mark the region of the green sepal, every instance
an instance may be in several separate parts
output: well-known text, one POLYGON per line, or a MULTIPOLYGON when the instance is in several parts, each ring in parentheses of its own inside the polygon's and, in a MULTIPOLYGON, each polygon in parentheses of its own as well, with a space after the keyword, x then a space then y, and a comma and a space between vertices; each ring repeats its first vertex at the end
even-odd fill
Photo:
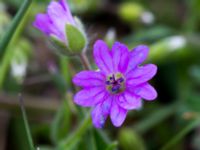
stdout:
POLYGON ((59 40, 56 36, 52 35, 51 34, 50 39, 53 43, 54 45, 55 43, 56 47, 60 48, 61 49, 66 49, 67 47, 65 43, 59 40))
POLYGON ((85 35, 76 27, 70 24, 67 24, 65 29, 68 43, 68 48, 74 53, 78 53, 82 52, 85 48, 87 44, 87 40, 85 35))
POLYGON ((63 56, 63 55, 66 56, 70 56, 74 55, 72 51, 67 47, 67 44, 58 39, 56 36, 52 35, 50 37, 50 42, 54 49, 54 51, 55 53, 63 56))

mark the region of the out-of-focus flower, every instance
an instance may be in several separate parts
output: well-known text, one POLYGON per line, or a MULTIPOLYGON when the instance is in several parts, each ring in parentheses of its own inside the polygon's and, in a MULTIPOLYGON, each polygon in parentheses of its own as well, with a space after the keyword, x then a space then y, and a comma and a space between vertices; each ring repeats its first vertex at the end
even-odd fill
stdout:
POLYGON ((187 45, 187 41, 186 37, 179 35, 174 35, 176 36, 172 36, 162 39, 159 41, 155 43, 150 46, 151 50, 148 59, 151 60, 158 62, 162 62, 168 60, 165 58, 170 57, 171 60, 176 59, 174 60, 179 59, 185 57, 187 57, 189 55, 189 51, 186 50, 188 49, 185 49, 187 45))
POLYGON ((116 40, 116 30, 114 28, 110 28, 106 34, 104 40, 105 38, 105 41, 109 47, 112 47, 113 44, 116 40))
POLYGON ((22 40, 21 38, 19 42, 18 40, 18 45, 10 48, 13 50, 13 53, 11 61, 11 73, 14 78, 17 82, 21 84, 24 80, 24 78, 27 72, 28 62, 29 59, 32 53, 31 54, 32 47, 31 49, 31 44, 27 40, 22 38, 22 40))
POLYGON ((141 108, 142 104, 142 98, 149 100, 153 100, 157 97, 157 93, 155 89, 147 82, 155 75, 157 71, 157 67, 153 64, 148 64, 143 66, 139 66, 147 57, 149 50, 147 46, 141 45, 137 47, 130 51, 128 49, 125 45, 118 42, 114 43, 111 50, 108 47, 102 40, 98 40, 94 45, 94 58, 96 63, 100 70, 98 71, 83 71, 75 75, 73 79, 73 83, 84 88, 76 94, 74 98, 75 103, 82 106, 87 107, 92 107, 94 108, 91 114, 92 116, 93 123, 95 127, 100 128, 104 125, 106 118, 110 115, 111 120, 113 124, 117 127, 121 126, 125 119, 127 114, 128 110, 137 109, 141 108))
POLYGON ((41 31, 46 35, 51 38, 51 39, 54 43, 55 44, 61 48, 66 49, 72 53, 74 53, 79 52, 85 48, 87 44, 87 40, 86 35, 84 31, 83 25, 81 23, 77 18, 73 18, 68 5, 66 1, 64 0, 60 0, 58 1, 53 1, 48 5, 47 12, 46 14, 41 14, 43 13, 37 15, 33 25, 35 27, 41 31))
POLYGON ((153 24, 155 20, 155 18, 152 12, 148 11, 144 11, 141 15, 140 19, 141 19, 142 22, 149 25, 149 24, 153 24))

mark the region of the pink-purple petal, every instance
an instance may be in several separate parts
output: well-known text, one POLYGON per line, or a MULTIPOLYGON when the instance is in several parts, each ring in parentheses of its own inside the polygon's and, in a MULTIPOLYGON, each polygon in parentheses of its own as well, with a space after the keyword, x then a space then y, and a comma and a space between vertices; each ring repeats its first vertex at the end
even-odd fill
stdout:
POLYGON ((79 86, 86 87, 92 87, 99 86, 103 86, 103 85, 105 81, 105 77, 102 73, 93 71, 82 71, 80 72, 74 76, 73 81, 73 83, 79 86))
POLYGON ((127 114, 127 110, 120 107, 114 99, 112 102, 112 104, 110 113, 110 117, 112 122, 114 126, 119 127, 122 125, 125 119, 127 114))
POLYGON ((115 72, 119 71, 123 73, 124 72, 126 71, 129 61, 129 52, 127 47, 125 47, 127 46, 119 42, 115 42, 112 48, 112 55, 113 59, 114 67, 115 72))
POLYGON ((47 13, 45 14, 39 14, 36 16, 36 20, 34 21, 33 26, 40 30, 48 36, 52 36, 52 37, 56 38, 66 44, 67 44, 67 39, 65 35, 65 27, 67 23, 74 25, 75 25, 75 22, 71 13, 68 5, 66 1, 67 0, 59 0, 59 2, 55 1, 51 1, 49 5, 48 4, 47 13))
POLYGON ((110 112, 111 105, 112 99, 112 97, 109 97, 102 102, 96 105, 92 111, 91 116, 92 114, 92 121, 95 127, 98 128, 102 128, 110 112))
POLYGON ((140 45, 136 47, 130 52, 130 58, 129 65, 127 71, 128 72, 130 71, 140 64, 146 59, 148 55, 149 49, 147 46, 143 45, 140 45))
POLYGON ((139 109, 142 105, 142 102, 140 96, 134 95, 136 94, 132 94, 129 92, 124 92, 124 93, 119 96, 118 96, 117 100, 116 100, 119 105, 123 108, 129 110, 135 109, 139 109))
POLYGON ((48 15, 44 14, 37 14, 35 21, 33 22, 33 26, 45 33, 47 35, 48 35, 52 32, 51 27, 52 23, 51 25, 51 21, 48 15))
POLYGON ((75 22, 70 10, 70 9, 66 1, 67 0, 60 0, 59 2, 63 8, 65 12, 65 15, 69 23, 70 22, 71 24, 75 24, 75 22))
POLYGON ((104 99, 106 95, 106 93, 103 87, 95 87, 91 88, 87 88, 82 90, 77 93, 76 94, 74 97, 74 102, 79 105, 86 107, 94 106, 98 103, 104 100, 104 99))
POLYGON ((94 49, 93 53, 96 65, 98 66, 100 70, 106 74, 108 74, 112 72, 113 72, 114 69, 111 55, 111 50, 110 52, 109 48, 104 41, 100 40, 97 40, 95 44, 94 45, 94 49))
POLYGON ((146 65, 142 67, 138 67, 130 72, 126 75, 127 79, 127 84, 133 86, 134 86, 144 83, 153 78, 153 75, 154 77, 157 71, 157 66, 153 64, 149 64, 147 65, 146 65))
POLYGON ((149 101, 156 99, 157 95, 157 92, 156 91, 150 84, 146 83, 144 84, 143 84, 139 86, 134 88, 134 93, 140 96, 146 100, 151 100, 149 101))
POLYGON ((66 38, 65 35, 65 27, 68 22, 69 22, 66 16, 66 13, 62 6, 63 5, 61 5, 57 2, 53 1, 49 4, 48 8, 47 13, 48 11, 48 15, 55 27, 56 28, 61 32, 59 33, 63 33, 62 34, 60 38, 64 39, 66 38))

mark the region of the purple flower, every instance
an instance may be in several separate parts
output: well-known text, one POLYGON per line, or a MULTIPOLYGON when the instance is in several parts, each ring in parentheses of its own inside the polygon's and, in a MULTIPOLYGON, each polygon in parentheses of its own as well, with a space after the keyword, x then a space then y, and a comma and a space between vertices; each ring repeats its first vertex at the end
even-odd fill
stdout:
POLYGON ((140 45, 130 51, 128 49, 125 45, 118 42, 115 42, 111 50, 108 47, 102 40, 98 40, 94 45, 94 56, 95 62, 99 68, 99 71, 83 71, 75 75, 73 79, 73 83, 84 88, 76 94, 74 98, 74 102, 79 105, 86 107, 93 107, 92 114, 92 120, 95 127, 100 128, 104 125, 106 118, 110 115, 111 120, 114 126, 118 127, 122 125, 126 117, 128 110, 139 109, 142 105, 142 98, 148 100, 154 100, 157 96, 157 91, 147 82, 156 74, 157 70, 156 65, 152 64, 148 64, 140 67, 141 64, 147 57, 149 49, 146 45, 140 45))
POLYGON ((33 24, 33 26, 40 30, 45 34, 48 36, 52 36, 52 37, 56 38, 62 42, 66 44, 68 44, 65 29, 66 31, 66 25, 69 24, 76 26, 77 26, 77 24, 74 19, 71 13, 68 5, 65 0, 60 0, 57 2, 58 1, 53 1, 48 5, 47 12, 46 14, 42 14, 42 13, 37 15, 35 20, 33 24))

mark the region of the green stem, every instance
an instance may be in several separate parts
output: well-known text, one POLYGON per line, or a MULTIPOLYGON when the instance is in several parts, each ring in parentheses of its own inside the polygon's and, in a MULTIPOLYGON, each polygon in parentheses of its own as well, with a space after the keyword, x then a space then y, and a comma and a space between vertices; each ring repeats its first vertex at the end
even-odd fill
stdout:
POLYGON ((67 88, 71 88, 72 84, 71 85, 72 73, 71 70, 69 73, 69 69, 70 71, 71 69, 69 66, 69 59, 65 57, 61 57, 59 58, 60 60, 60 64, 61 72, 63 76, 66 81, 67 85, 67 88))
POLYGON ((5 36, 3 36, 2 40, 1 38, 0 49, 0 57, 1 59, 6 49, 14 34, 18 26, 26 13, 26 12, 28 9, 32 1, 33 0, 25 0, 24 2, 15 16, 7 32, 5 32, 5 36))
POLYGON ((195 128, 200 125, 200 119, 196 119, 192 121, 186 126, 186 127, 172 138, 168 143, 167 141, 167 145, 166 143, 161 150, 169 150, 173 148, 183 137, 184 139, 184 135, 185 137, 189 132, 195 128))
POLYGON ((86 117, 85 117, 83 121, 74 133, 70 134, 72 135, 70 136, 66 139, 63 141, 62 142, 59 149, 69 149, 75 145, 81 138, 82 136, 87 130, 91 125, 91 121, 90 114, 89 112, 86 117))
POLYGON ((175 112, 176 111, 175 107, 176 109, 177 104, 173 104, 168 106, 163 107, 158 110, 157 110, 149 115, 145 118, 133 126, 134 130, 135 130, 140 133, 144 133, 153 127, 167 118, 175 112))
POLYGON ((25 129, 27 136, 30 149, 31 150, 35 150, 33 143, 32 136, 31 135, 29 126, 26 113, 24 106, 22 95, 20 93, 19 97, 20 105, 23 118, 25 129))

